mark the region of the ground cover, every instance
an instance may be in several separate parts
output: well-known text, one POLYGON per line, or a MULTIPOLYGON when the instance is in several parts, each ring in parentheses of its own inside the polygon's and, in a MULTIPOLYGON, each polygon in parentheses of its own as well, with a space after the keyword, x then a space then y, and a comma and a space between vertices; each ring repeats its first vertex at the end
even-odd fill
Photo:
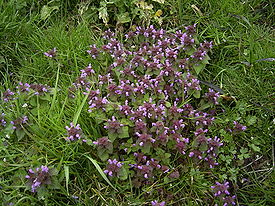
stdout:
MULTIPOLYGON (((1 198, 4 205, 12 203, 19 205, 39 204, 52 205, 136 205, 157 204, 165 201, 167 205, 185 205, 224 204, 222 197, 227 198, 225 190, 221 191, 221 197, 214 197, 219 185, 214 182, 229 184, 229 192, 236 197, 233 202, 242 205, 271 205, 274 201, 274 147, 272 134, 274 130, 274 116, 273 67, 274 58, 272 17, 274 17, 272 3, 263 1, 242 2, 238 1, 167 1, 163 4, 154 1, 152 11, 142 10, 141 5, 125 4, 124 10, 118 10, 119 16, 115 16, 116 9, 121 2, 106 5, 84 1, 80 3, 71 1, 48 3, 48 7, 43 7, 47 2, 36 3, 36 1, 1 1, 1 8, 1 64, 1 113, 6 114, 1 117, 1 198), (208 54, 210 58, 209 63, 201 72, 191 71, 201 82, 201 97, 208 91, 208 86, 221 94, 218 106, 205 104, 193 97, 190 102, 195 108, 206 105, 203 111, 211 112, 207 108, 216 108, 215 120, 209 131, 208 138, 218 136, 222 143, 216 160, 219 164, 212 169, 201 165, 202 161, 197 162, 192 159, 193 145, 196 141, 196 122, 184 119, 186 123, 184 131, 186 135, 173 142, 184 146, 179 152, 172 151, 173 146, 161 147, 166 152, 152 148, 148 151, 136 150, 160 162, 160 168, 168 166, 170 171, 166 173, 156 172, 151 180, 150 173, 142 173, 143 179, 135 183, 141 183, 144 187, 134 187, 132 175, 140 175, 137 168, 126 168, 127 176, 119 174, 117 178, 110 177, 108 170, 122 167, 112 160, 115 158, 125 164, 134 164, 134 156, 127 160, 124 154, 117 153, 119 145, 113 142, 126 143, 109 133, 110 125, 118 120, 124 121, 121 114, 109 108, 108 115, 100 119, 97 111, 87 112, 94 102, 88 104, 81 90, 76 91, 71 87, 73 83, 81 85, 82 81, 75 82, 76 78, 85 76, 89 70, 83 71, 90 63, 96 75, 108 74, 106 68, 114 61, 109 55, 94 59, 90 54, 97 54, 89 45, 102 45, 108 42, 101 36, 108 27, 117 34, 118 40, 127 43, 122 33, 136 30, 135 25, 142 24, 145 28, 152 23, 157 28, 163 28, 172 34, 177 30, 186 31, 185 26, 196 23, 197 36, 198 42, 213 41, 214 46, 208 54), (108 152, 102 153, 93 142, 106 135, 111 139, 116 152, 106 146, 108 152), (77 134, 84 135, 87 142, 79 141, 66 141, 68 133, 78 140, 77 134), (44 178, 41 182, 46 185, 47 191, 33 182, 38 174, 44 178), (52 58, 43 53, 57 47, 56 58, 52 58), (99 15, 100 11, 107 11, 110 20, 106 23, 99 15), (82 131, 74 128, 78 122, 82 131), (150 182, 145 184, 148 174, 150 182), (77 97, 71 99, 70 94, 77 97), (22 91, 18 96, 16 91, 22 91), (187 154, 180 154, 183 150, 187 154), (113 113, 116 119, 112 119, 113 113)), ((128 135, 132 136, 143 131, 132 131, 135 127, 128 122, 123 122, 130 128, 128 135)), ((169 105, 164 105, 168 111, 177 97, 171 97, 169 105)), ((119 107, 126 99, 115 99, 119 107)), ((92 90, 99 88, 103 94, 107 89, 93 86, 92 90)), ((98 80, 90 79, 90 83, 98 84, 98 80)), ((123 136, 125 132, 121 133, 118 126, 118 134, 123 136)), ((152 124, 151 119, 145 124, 152 124)), ((184 75, 183 80, 189 80, 184 75)), ((181 98, 180 103, 186 103, 181 98)), ((145 97, 144 101, 151 102, 145 97)), ((184 57, 189 54, 180 54, 184 57)), ((183 69, 185 75, 187 71, 183 69)))

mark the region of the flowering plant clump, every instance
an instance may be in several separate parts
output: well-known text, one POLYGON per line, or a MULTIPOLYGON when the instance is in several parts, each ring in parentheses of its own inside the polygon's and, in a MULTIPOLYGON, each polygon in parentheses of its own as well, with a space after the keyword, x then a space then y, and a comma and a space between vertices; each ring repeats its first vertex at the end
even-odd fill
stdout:
POLYGON ((229 182, 226 182, 222 184, 218 182, 217 181, 215 186, 211 186, 211 188, 212 188, 214 192, 214 196, 219 196, 223 203, 223 206, 231 205, 235 205, 236 203, 235 204, 234 199, 237 197, 235 196, 236 195, 230 196, 230 192, 228 191, 229 187, 229 182))
POLYGON ((5 113, 2 113, 0 116, 0 127, 5 127, 6 126, 6 122, 4 116, 5 118, 5 113))
POLYGON ((57 52, 56 48, 54 48, 48 51, 49 52, 44 52, 44 55, 48 57, 52 58, 56 57, 57 53, 57 52))
POLYGON ((29 169, 28 171, 28 175, 24 176, 28 179, 28 182, 31 186, 31 190, 32 192, 36 192, 38 188, 39 188, 44 185, 48 185, 51 184, 51 175, 48 167, 46 166, 42 166, 35 169, 36 170, 29 169))
MULTIPOLYGON (((65 127, 67 131, 67 135, 68 135, 65 139, 68 141, 75 141, 80 139, 83 138, 82 129, 81 129, 79 124, 78 124, 75 126, 71 121, 70 126, 71 127, 67 126, 65 127)), ((86 141, 85 139, 81 140, 85 142, 86 141)))
POLYGON ((9 122, 13 125, 13 129, 18 130, 22 130, 24 125, 27 124, 28 118, 27 116, 23 116, 23 117, 15 119, 16 120, 9 122))
MULTIPOLYGON (((93 61, 100 61, 106 58, 108 63, 106 71, 102 71, 100 75, 96 75, 91 64, 83 70, 69 90, 70 97, 75 98, 75 90, 81 90, 88 98, 88 111, 101 127, 105 135, 92 143, 97 147, 99 158, 104 161, 109 159, 104 172, 112 178, 123 180, 128 176, 132 178, 134 186, 139 187, 153 183, 158 176, 167 176, 166 180, 171 181, 181 176, 181 172, 172 168, 170 162, 177 156, 188 161, 192 161, 200 166, 202 170, 209 170, 218 165, 219 148, 223 146, 222 138, 212 133, 212 128, 214 124, 220 95, 211 88, 204 87, 196 77, 208 63, 209 57, 207 53, 213 46, 212 42, 199 43, 196 37, 196 25, 185 27, 185 31, 179 30, 174 33, 168 32, 162 29, 158 30, 151 26, 147 28, 138 27, 125 35, 125 40, 121 41, 110 29, 104 33, 105 45, 91 45, 87 53, 92 56, 93 61)), ((165 204, 153 200, 152 204, 157 205, 165 204)), ((234 123, 236 130, 240 130, 240 125, 234 123)), ((74 139, 79 137, 72 135, 74 139)), ((174 160, 172 164, 178 164, 174 160)))
POLYGON ((17 86, 14 89, 10 88, 6 90, 6 91, 2 93, 0 101, 1 105, 1 109, 6 109, 10 110, 14 108, 17 108, 16 112, 20 113, 14 117, 11 112, 9 113, 2 113, 0 116, 0 127, 5 128, 1 132, 6 135, 16 134, 18 140, 20 140, 25 136, 26 132, 26 128, 31 125, 32 119, 33 116, 37 116, 39 112, 42 113, 42 110, 38 112, 38 108, 48 109, 49 105, 49 101, 52 101, 50 96, 52 92, 52 88, 46 85, 34 83, 34 84, 19 82, 17 86), (18 105, 20 108, 19 110, 18 105))
POLYGON ((106 170, 104 170, 104 173, 108 174, 110 176, 118 176, 118 175, 120 171, 121 166, 122 168, 123 163, 119 162, 115 159, 113 160, 109 159, 108 161, 108 165, 106 166, 106 170))
POLYGON ((151 202, 152 206, 165 206, 165 201, 160 202, 160 203, 156 200, 152 201, 151 202))

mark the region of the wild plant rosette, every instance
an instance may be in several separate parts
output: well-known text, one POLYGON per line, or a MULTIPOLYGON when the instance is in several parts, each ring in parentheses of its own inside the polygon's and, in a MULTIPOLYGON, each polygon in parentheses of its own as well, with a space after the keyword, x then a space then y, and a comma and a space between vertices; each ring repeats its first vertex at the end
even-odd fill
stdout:
MULTIPOLYGON (((103 37, 107 43, 103 45, 91 45, 87 52, 93 60, 95 68, 91 64, 81 71, 80 75, 69 89, 69 96, 75 98, 77 90, 81 90, 88 98, 88 111, 103 132, 102 137, 93 141, 98 153, 98 158, 107 163, 104 173, 113 179, 120 179, 122 184, 129 176, 132 180, 133 184, 137 188, 151 184, 161 176, 168 182, 181 176, 180 166, 192 162, 199 166, 201 170, 208 171, 218 165, 217 161, 219 149, 223 144, 222 137, 218 137, 210 132, 219 106, 219 93, 210 88, 202 87, 196 76, 201 72, 210 59, 207 54, 212 47, 212 42, 199 43, 196 37, 196 25, 185 27, 185 31, 168 32, 162 29, 156 29, 152 26, 147 28, 137 27, 135 31, 128 32, 124 38, 109 30, 105 32, 103 37), (94 70, 98 70, 98 61, 107 68, 100 70, 98 76, 94 70)), ((231 194, 227 193, 221 198, 227 198, 231 194)))

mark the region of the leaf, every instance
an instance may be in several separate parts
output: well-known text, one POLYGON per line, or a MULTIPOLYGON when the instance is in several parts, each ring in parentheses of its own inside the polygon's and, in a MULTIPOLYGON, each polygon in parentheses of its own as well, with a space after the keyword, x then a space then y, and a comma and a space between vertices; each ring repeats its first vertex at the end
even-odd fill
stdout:
POLYGON ((117 14, 117 19, 118 23, 123 24, 123 23, 127 23, 131 21, 131 19, 128 12, 124 12, 126 13, 122 13, 118 15, 117 14))
POLYGON ((145 143, 141 148, 142 152, 146 154, 149 154, 150 153, 151 145, 150 143, 145 143))
POLYGON ((16 135, 18 139, 19 142, 21 139, 24 139, 22 138, 26 135, 25 134, 24 130, 20 129, 17 129, 16 131, 16 135))
POLYGON ((48 17, 49 19, 49 17, 54 10, 58 10, 60 8, 57 6, 52 6, 50 7, 46 5, 44 5, 41 10, 40 15, 41 20, 46 20, 48 17))
POLYGON ((165 0, 153 0, 154 2, 158 2, 159 3, 164 4, 165 0))
POLYGON ((112 142, 116 141, 115 140, 118 136, 118 134, 109 132, 108 135, 108 136, 111 141, 112 142))
POLYGON ((155 17, 159 17, 163 14, 162 10, 158 10, 154 15, 155 17))
POLYGON ((30 104, 31 105, 35 107, 37 104, 36 98, 34 97, 32 97, 29 102, 30 104))
POLYGON ((143 1, 141 1, 136 5, 139 5, 140 8, 144 10, 152 10, 153 9, 153 5, 152 4, 148 5, 148 3, 142 0, 143 1))
POLYGON ((49 185, 48 186, 49 189, 60 189, 61 187, 59 181, 56 177, 55 177, 51 179, 51 184, 49 185))
POLYGON ((74 118, 73 119, 74 126, 75 125, 76 125, 81 112, 87 100, 88 96, 88 94, 86 95, 85 96, 83 100, 76 113, 75 114, 74 118))
POLYGON ((112 184, 109 180, 106 175, 103 171, 98 164, 96 160, 92 159, 92 158, 85 155, 84 156, 90 160, 94 165, 100 174, 103 178, 111 187, 117 191, 118 191, 112 184))
POLYGON ((44 200, 48 195, 48 190, 44 187, 46 186, 42 186, 38 188, 37 191, 37 195, 39 200, 44 200))
POLYGON ((122 132, 119 136, 119 138, 125 138, 129 137, 129 135, 128 126, 124 126, 123 128, 122 126, 122 132))
POLYGON ((68 186, 69 182, 69 166, 65 165, 64 166, 64 170, 66 182, 66 186, 67 194, 69 194, 68 186))
POLYGON ((193 67, 197 75, 205 68, 205 65, 204 64, 200 64, 198 65, 194 65, 193 67))
POLYGON ((254 144, 249 144, 250 147, 256 152, 260 152, 261 148, 260 150, 260 147, 259 147, 254 144))
POLYGON ((99 147, 97 150, 98 155, 99 157, 102 161, 106 161, 109 157, 109 155, 107 151, 106 150, 99 147))
POLYGON ((121 167, 118 173, 119 178, 122 180, 126 180, 128 178, 128 174, 127 170, 123 167, 121 167))
POLYGON ((200 98, 200 91, 196 90, 193 94, 194 97, 196 98, 200 98))
POLYGON ((247 118, 247 122, 248 126, 255 124, 257 121, 257 117, 255 116, 248 116, 247 118))
POLYGON ((109 19, 107 9, 104 5, 104 7, 100 7, 98 11, 99 11, 99 18, 102 19, 106 26, 107 22, 108 24, 109 19))

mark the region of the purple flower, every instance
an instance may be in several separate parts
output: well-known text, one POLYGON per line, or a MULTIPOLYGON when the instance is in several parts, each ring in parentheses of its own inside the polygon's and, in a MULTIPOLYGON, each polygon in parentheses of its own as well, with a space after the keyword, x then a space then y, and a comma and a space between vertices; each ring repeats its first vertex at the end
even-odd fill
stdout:
POLYGON ((116 35, 109 29, 108 30, 104 32, 103 38, 106 39, 110 39, 116 35))
POLYGON ((68 141, 74 141, 78 140, 82 138, 82 129, 81 129, 79 124, 78 123, 75 127, 72 121, 70 124, 70 127, 68 126, 65 127, 67 131, 67 135, 68 135, 65 139, 68 141))
POLYGON ((99 53, 98 49, 95 44, 91 45, 90 46, 90 50, 87 50, 87 53, 89 53, 93 59, 97 59, 96 58, 99 54, 99 53))
POLYGON ((49 168, 47 166, 43 166, 42 164, 42 166, 35 169, 35 171, 34 171, 31 169, 28 170, 28 175, 27 175, 24 177, 28 179, 28 184, 30 184, 32 193, 33 192, 36 192, 38 188, 42 186, 42 185, 46 185, 51 184, 51 176, 49 168))
POLYGON ((125 100, 125 105, 119 105, 119 109, 121 112, 123 114, 127 116, 133 113, 132 112, 130 105, 129 107, 128 104, 128 100, 125 100))
POLYGON ((106 170, 104 170, 104 173, 109 175, 110 176, 118 176, 118 174, 123 164, 123 163, 120 162, 115 159, 111 160, 110 158, 108 161, 108 165, 106 166, 106 170))
POLYGON ((215 186, 211 186, 211 188, 212 188, 214 192, 214 196, 219 196, 224 194, 229 195, 230 195, 229 190, 228 192, 229 186, 229 182, 225 182, 222 184, 218 182, 217 181, 215 186))
POLYGON ((105 124, 104 128, 107 129, 112 133, 120 133, 121 131, 121 127, 125 126, 118 121, 116 119, 113 115, 111 121, 110 119, 108 120, 106 126, 105 124))
POLYGON ((235 201, 236 197, 235 195, 233 196, 227 196, 222 198, 223 203, 224 202, 223 206, 234 205, 236 205, 235 201))
POLYGON ((3 112, 0 116, 0 126, 1 126, 5 127, 6 126, 6 122, 4 118, 5 114, 3 112))
POLYGON ((203 48, 198 48, 196 52, 192 53, 194 54, 190 56, 192 58, 198 61, 199 61, 203 60, 207 53, 203 48))
POLYGON ((105 107, 109 102, 106 97, 100 98, 102 97, 94 97, 88 102, 90 110, 89 108, 88 112, 92 112, 93 110, 93 108, 99 109, 103 109, 101 110, 105 111, 105 107))
POLYGON ((24 84, 21 82, 19 82, 19 86, 15 87, 17 88, 19 93, 26 93, 30 91, 30 85, 28 83, 24 83, 24 84))
POLYGON ((219 92, 215 92, 213 89, 209 88, 209 92, 207 93, 205 93, 204 97, 210 102, 214 103, 216 106, 218 103, 218 99, 220 96, 219 92))
POLYGON ((35 93, 33 94, 38 95, 42 95, 50 91, 49 90, 50 87, 46 85, 38 84, 31 84, 30 87, 31 89, 35 91, 35 93))
POLYGON ((95 73, 93 69, 92 68, 91 64, 89 64, 85 69, 81 70, 81 77, 85 77, 83 78, 90 76, 95 73))
POLYGON ((191 35, 192 35, 196 33, 196 24, 192 25, 185 27, 187 33, 191 35))
POLYGON ((163 201, 159 203, 158 202, 157 200, 153 200, 155 201, 151 201, 152 206, 165 206, 165 201, 163 201))
POLYGON ((19 130, 23 129, 24 125, 26 125, 28 120, 28 117, 26 116, 22 116, 24 117, 18 118, 17 119, 10 122, 13 126, 13 129, 19 130))
POLYGON ((233 122, 233 123, 235 127, 233 128, 233 132, 241 132, 246 130, 247 128, 247 127, 241 124, 236 121, 233 122))
POLYGON ((3 94, 3 100, 6 102, 8 102, 15 99, 14 96, 16 94, 9 89, 7 89, 3 94))
POLYGON ((103 138, 100 138, 96 141, 95 141, 92 143, 98 146, 103 148, 107 148, 111 145, 112 145, 111 141, 106 137, 101 137, 103 138))
POLYGON ((52 48, 54 49, 47 51, 49 52, 44 52, 44 55, 48 57, 52 58, 56 57, 56 52, 57 52, 56 48, 52 48))

